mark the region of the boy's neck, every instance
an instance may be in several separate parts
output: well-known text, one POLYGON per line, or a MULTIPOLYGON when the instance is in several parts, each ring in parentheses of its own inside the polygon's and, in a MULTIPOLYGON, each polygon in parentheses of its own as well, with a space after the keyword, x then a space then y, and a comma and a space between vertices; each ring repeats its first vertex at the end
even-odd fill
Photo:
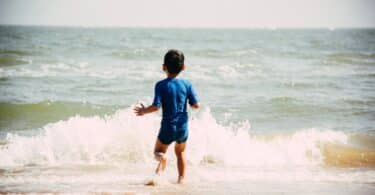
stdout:
POLYGON ((173 79, 177 77, 179 75, 177 74, 169 74, 168 72, 167 77, 168 78, 169 78, 173 79))

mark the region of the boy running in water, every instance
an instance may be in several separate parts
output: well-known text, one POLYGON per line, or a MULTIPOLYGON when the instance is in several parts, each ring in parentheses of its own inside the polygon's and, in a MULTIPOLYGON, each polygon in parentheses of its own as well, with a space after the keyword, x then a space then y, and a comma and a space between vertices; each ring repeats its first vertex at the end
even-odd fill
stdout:
POLYGON ((178 175, 179 173, 178 183, 183 183, 185 175, 186 164, 185 153, 186 142, 188 138, 188 123, 187 102, 193 109, 198 109, 199 106, 196 94, 191 83, 187 80, 177 78, 180 72, 185 69, 184 60, 184 56, 182 52, 177 50, 169 50, 164 57, 163 71, 167 74, 167 78, 157 82, 155 86, 155 92, 152 105, 145 107, 143 106, 134 108, 135 113, 139 116, 156 111, 162 106, 162 113, 163 111, 161 125, 154 149, 155 158, 159 163, 156 169, 156 174, 160 174, 165 169, 167 161, 165 154, 170 144, 175 141, 175 152, 177 159, 178 175))

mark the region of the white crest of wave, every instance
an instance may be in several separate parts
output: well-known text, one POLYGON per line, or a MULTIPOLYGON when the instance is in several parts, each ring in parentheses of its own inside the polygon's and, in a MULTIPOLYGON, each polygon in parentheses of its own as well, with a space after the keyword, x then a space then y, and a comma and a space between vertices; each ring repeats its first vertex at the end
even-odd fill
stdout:
POLYGON ((232 78, 238 76, 239 73, 236 70, 236 69, 228 65, 221 65, 223 66, 219 66, 218 71, 218 72, 222 77, 227 78, 232 78))
POLYGON ((96 164, 107 163, 120 163, 126 161, 142 161, 147 160, 151 155, 157 132, 156 128, 159 124, 160 118, 155 115, 150 115, 142 117, 136 117, 133 113, 132 109, 119 110, 114 116, 107 116, 103 118, 97 116, 93 117, 87 117, 75 116, 65 121, 61 121, 51 124, 45 126, 37 136, 29 137, 8 134, 7 137, 9 143, 0 150, 0 165, 6 165, 10 166, 15 165, 35 164, 88 163, 96 164))
POLYGON ((325 143, 346 143, 348 139, 347 135, 341 132, 328 130, 324 131, 320 131, 315 129, 300 130, 292 135, 282 135, 269 138, 249 134, 250 130, 250 123, 246 121, 236 124, 232 124, 226 127, 218 124, 209 111, 204 111, 200 118, 193 119, 191 122, 191 139, 189 145, 191 149, 189 156, 193 162, 218 163, 222 163, 228 165, 244 165, 268 167, 277 166, 316 165, 322 163, 323 157, 320 148, 325 143))
MULTIPOLYGON (((127 162, 148 162, 153 161, 153 148, 157 135, 161 119, 156 113, 140 117, 135 116, 131 108, 127 108, 119 111, 113 115, 104 117, 86 117, 76 116, 66 120, 47 125, 35 136, 23 136, 11 134, 6 135, 8 143, 0 148, 0 166, 15 166, 31 164, 47 164, 51 165, 60 164, 121 164, 127 162)), ((190 120, 190 135, 187 148, 187 158, 190 163, 195 165, 211 163, 232 166, 278 166, 315 165, 321 163, 323 157, 320 150, 320 144, 328 142, 339 142, 343 143, 347 141, 347 137, 344 133, 335 131, 321 131, 313 129, 299 131, 291 135, 281 135, 268 138, 249 134, 250 130, 250 123, 246 121, 225 126, 218 123, 208 109, 204 109, 190 120)), ((167 154, 173 162, 173 148, 167 154)))

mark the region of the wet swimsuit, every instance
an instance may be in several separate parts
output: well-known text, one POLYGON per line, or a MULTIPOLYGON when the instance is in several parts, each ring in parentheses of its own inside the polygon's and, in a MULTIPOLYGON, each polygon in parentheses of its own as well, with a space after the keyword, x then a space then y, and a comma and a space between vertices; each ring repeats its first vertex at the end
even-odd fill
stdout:
POLYGON ((161 106, 163 111, 160 131, 159 132, 158 139, 164 144, 168 145, 174 141, 181 143, 186 141, 188 137, 188 122, 187 103, 193 105, 197 103, 196 95, 191 83, 187 80, 174 78, 167 78, 156 83, 155 88, 155 94, 154 99, 152 105, 160 107, 161 106))

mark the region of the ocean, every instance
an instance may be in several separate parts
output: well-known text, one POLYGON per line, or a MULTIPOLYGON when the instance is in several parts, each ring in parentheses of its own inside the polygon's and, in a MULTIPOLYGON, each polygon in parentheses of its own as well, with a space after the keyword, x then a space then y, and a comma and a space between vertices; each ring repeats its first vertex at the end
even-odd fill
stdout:
POLYGON ((124 192, 130 194, 375 194, 375 29, 226 29, 120 28, 17 26, 0 26, 0 193, 113 193, 124 192), (156 162, 153 158, 153 149, 160 124, 161 112, 139 117, 135 116, 132 109, 139 101, 149 105, 153 98, 154 86, 157 81, 166 78, 162 68, 164 53, 173 48, 184 51, 186 68, 179 77, 190 80, 196 89, 201 106, 199 110, 189 110, 190 121, 189 126, 190 131, 186 154, 188 163, 186 184, 176 185, 177 178, 176 161, 172 147, 167 154, 169 162, 165 173, 155 187, 143 186, 145 181, 152 178, 156 162))

